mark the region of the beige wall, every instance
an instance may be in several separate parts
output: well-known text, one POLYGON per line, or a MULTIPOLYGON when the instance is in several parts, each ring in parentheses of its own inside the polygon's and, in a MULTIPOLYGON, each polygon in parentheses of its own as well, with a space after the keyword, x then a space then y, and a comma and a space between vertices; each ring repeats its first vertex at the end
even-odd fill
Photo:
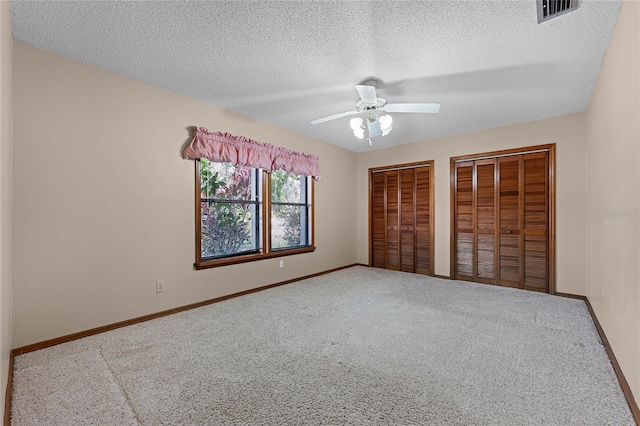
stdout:
MULTIPOLYGON (((368 169, 374 167, 434 159, 435 178, 435 274, 450 276, 450 157, 551 143, 556 143, 556 251, 556 290, 562 292, 584 295, 584 228, 585 224, 584 205, 585 201, 584 172, 584 112, 569 115, 486 130, 363 153, 358 156, 358 218, 368 218, 368 169)), ((358 262, 368 264, 368 224, 366 220, 358 220, 358 262)))
POLYGON ((586 263, 587 295, 636 398, 640 402, 640 218, 636 213, 640 207, 640 90, 639 45, 640 3, 625 1, 623 5, 587 111, 587 173, 587 244, 586 263), (614 211, 614 215, 607 216, 607 211, 614 211))
MULTIPOLYGON (((8 372, 9 354, 12 346, 12 203, 11 195, 12 165, 11 157, 12 143, 12 72, 13 42, 11 28, 9 1, 0 1, 0 361, 0 380, 1 402, 5 399, 8 372)), ((0 414, 5 410, 3 405, 0 414)))
POLYGON ((14 48, 14 297, 15 347, 167 309, 354 263, 356 259, 355 236, 356 187, 347 183, 355 181, 356 154, 138 81, 111 73, 15 41, 14 48), (200 271, 194 271, 194 163, 180 158, 181 147, 189 138, 187 127, 196 125, 244 136, 320 156, 322 179, 316 183, 316 252, 200 271), (155 294, 155 280, 165 280, 165 293, 155 294), (279 259, 284 259, 285 268, 279 269, 279 259))

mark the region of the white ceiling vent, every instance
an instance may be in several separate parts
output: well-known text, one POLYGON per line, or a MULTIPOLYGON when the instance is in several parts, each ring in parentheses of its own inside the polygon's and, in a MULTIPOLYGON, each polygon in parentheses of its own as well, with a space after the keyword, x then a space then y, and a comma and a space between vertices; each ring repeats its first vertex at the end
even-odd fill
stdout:
POLYGON ((574 10, 578 8, 578 0, 537 0, 537 5, 538 23, 541 23, 555 17, 574 10))

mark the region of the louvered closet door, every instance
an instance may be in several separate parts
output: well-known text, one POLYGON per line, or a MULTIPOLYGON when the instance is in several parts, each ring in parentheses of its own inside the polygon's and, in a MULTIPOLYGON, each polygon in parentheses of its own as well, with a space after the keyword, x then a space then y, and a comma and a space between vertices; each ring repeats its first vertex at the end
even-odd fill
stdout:
POLYGON ((496 241, 496 205, 497 201, 496 192, 496 181, 495 177, 496 173, 495 159, 488 159, 484 160, 475 161, 475 231, 474 252, 476 253, 475 260, 475 280, 483 283, 492 284, 496 284, 496 260, 497 256, 496 241))
POLYGON ((523 271, 523 278, 522 287, 531 290, 548 291, 549 250, 548 245, 548 231, 549 227, 548 218, 548 193, 549 189, 548 174, 548 152, 523 155, 523 174, 524 178, 523 191, 523 239, 522 243, 523 271))
POLYGON ((456 236, 455 246, 456 250, 455 267, 455 278, 465 280, 475 281, 474 274, 474 212, 475 208, 473 187, 474 167, 474 162, 455 163, 455 220, 456 236))
POLYGON ((400 206, 400 222, 399 227, 401 247, 400 248, 400 270, 407 272, 415 272, 415 177, 415 173, 414 169, 405 169, 399 171, 400 183, 400 195, 401 199, 400 206))
POLYGON ((452 271, 454 278, 490 284, 547 292, 550 287, 550 172, 550 155, 548 151, 514 154, 476 160, 453 162, 452 186, 453 206, 453 258, 452 271))
POLYGON ((375 267, 432 275, 433 271, 431 247, 431 201, 432 197, 431 170, 429 166, 419 166, 417 167, 400 167, 394 170, 371 172, 371 264, 375 267))
POLYGON ((372 177, 372 216, 371 223, 372 253, 372 266, 382 268, 386 268, 386 203, 385 192, 386 181, 384 173, 375 173, 372 177))
POLYGON ((455 203, 456 227, 456 266, 455 277, 459 279, 475 281, 491 284, 496 284, 496 260, 497 256, 496 239, 496 171, 495 158, 480 161, 457 163, 455 175, 456 183, 455 203))
POLYGON ((499 239, 498 256, 499 266, 499 284, 503 286, 521 288, 521 248, 520 235, 521 213, 520 171, 521 155, 498 158, 498 169, 499 239))
POLYGON ((398 171, 385 172, 386 182, 386 265, 386 269, 395 270, 399 269, 399 206, 399 199, 398 194, 399 186, 398 171))
POLYGON ((415 169, 415 206, 416 212, 415 216, 416 264, 415 272, 428 275, 433 274, 433 265, 431 265, 431 222, 430 210, 431 196, 430 167, 421 167, 415 169))

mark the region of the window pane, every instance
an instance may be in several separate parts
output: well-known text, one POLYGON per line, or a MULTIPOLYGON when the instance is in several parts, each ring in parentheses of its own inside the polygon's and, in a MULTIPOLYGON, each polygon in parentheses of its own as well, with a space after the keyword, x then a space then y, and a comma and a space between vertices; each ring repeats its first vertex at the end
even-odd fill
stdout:
POLYGON ((281 169, 273 171, 271 175, 271 198, 272 202, 299 203, 305 203, 304 196, 304 191, 301 190, 302 186, 306 184, 307 177, 297 175, 293 173, 287 173, 281 169))
POLYGON ((259 222, 258 204, 252 204, 201 202, 201 237, 202 259, 206 258, 227 256, 259 249, 259 228, 257 229, 259 222))
POLYGON ((201 182, 202 198, 208 198, 238 200, 248 200, 255 199, 258 192, 255 187, 252 170, 256 170, 246 166, 235 166, 229 163, 221 163, 211 162, 205 159, 201 159, 201 182))
POLYGON ((303 246, 308 246, 307 217, 308 207, 295 205, 272 205, 271 226, 271 235, 272 239, 271 244, 273 249, 280 249, 288 247, 303 246))

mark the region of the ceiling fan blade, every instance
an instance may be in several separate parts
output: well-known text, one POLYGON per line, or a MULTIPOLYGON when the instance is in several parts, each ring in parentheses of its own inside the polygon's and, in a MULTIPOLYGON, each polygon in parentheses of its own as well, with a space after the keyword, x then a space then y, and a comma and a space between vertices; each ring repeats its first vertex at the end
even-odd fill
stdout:
POLYGON ((314 124, 319 124, 336 119, 360 113, 362 111, 354 110, 350 111, 333 115, 325 117, 311 121, 311 124, 316 125, 314 124))
POLYGON ((438 113, 440 109, 440 103, 394 103, 390 104, 387 104, 380 108, 387 112, 414 113, 438 113))
POLYGON ((371 138, 379 136, 383 135, 382 134, 382 132, 380 128, 380 123, 377 121, 371 121, 367 120, 368 131, 369 131, 368 137, 371 138))
POLYGON ((376 103, 377 99, 376 89, 374 86, 364 85, 356 85, 356 88, 360 96, 361 100, 368 104, 372 105, 376 103))

